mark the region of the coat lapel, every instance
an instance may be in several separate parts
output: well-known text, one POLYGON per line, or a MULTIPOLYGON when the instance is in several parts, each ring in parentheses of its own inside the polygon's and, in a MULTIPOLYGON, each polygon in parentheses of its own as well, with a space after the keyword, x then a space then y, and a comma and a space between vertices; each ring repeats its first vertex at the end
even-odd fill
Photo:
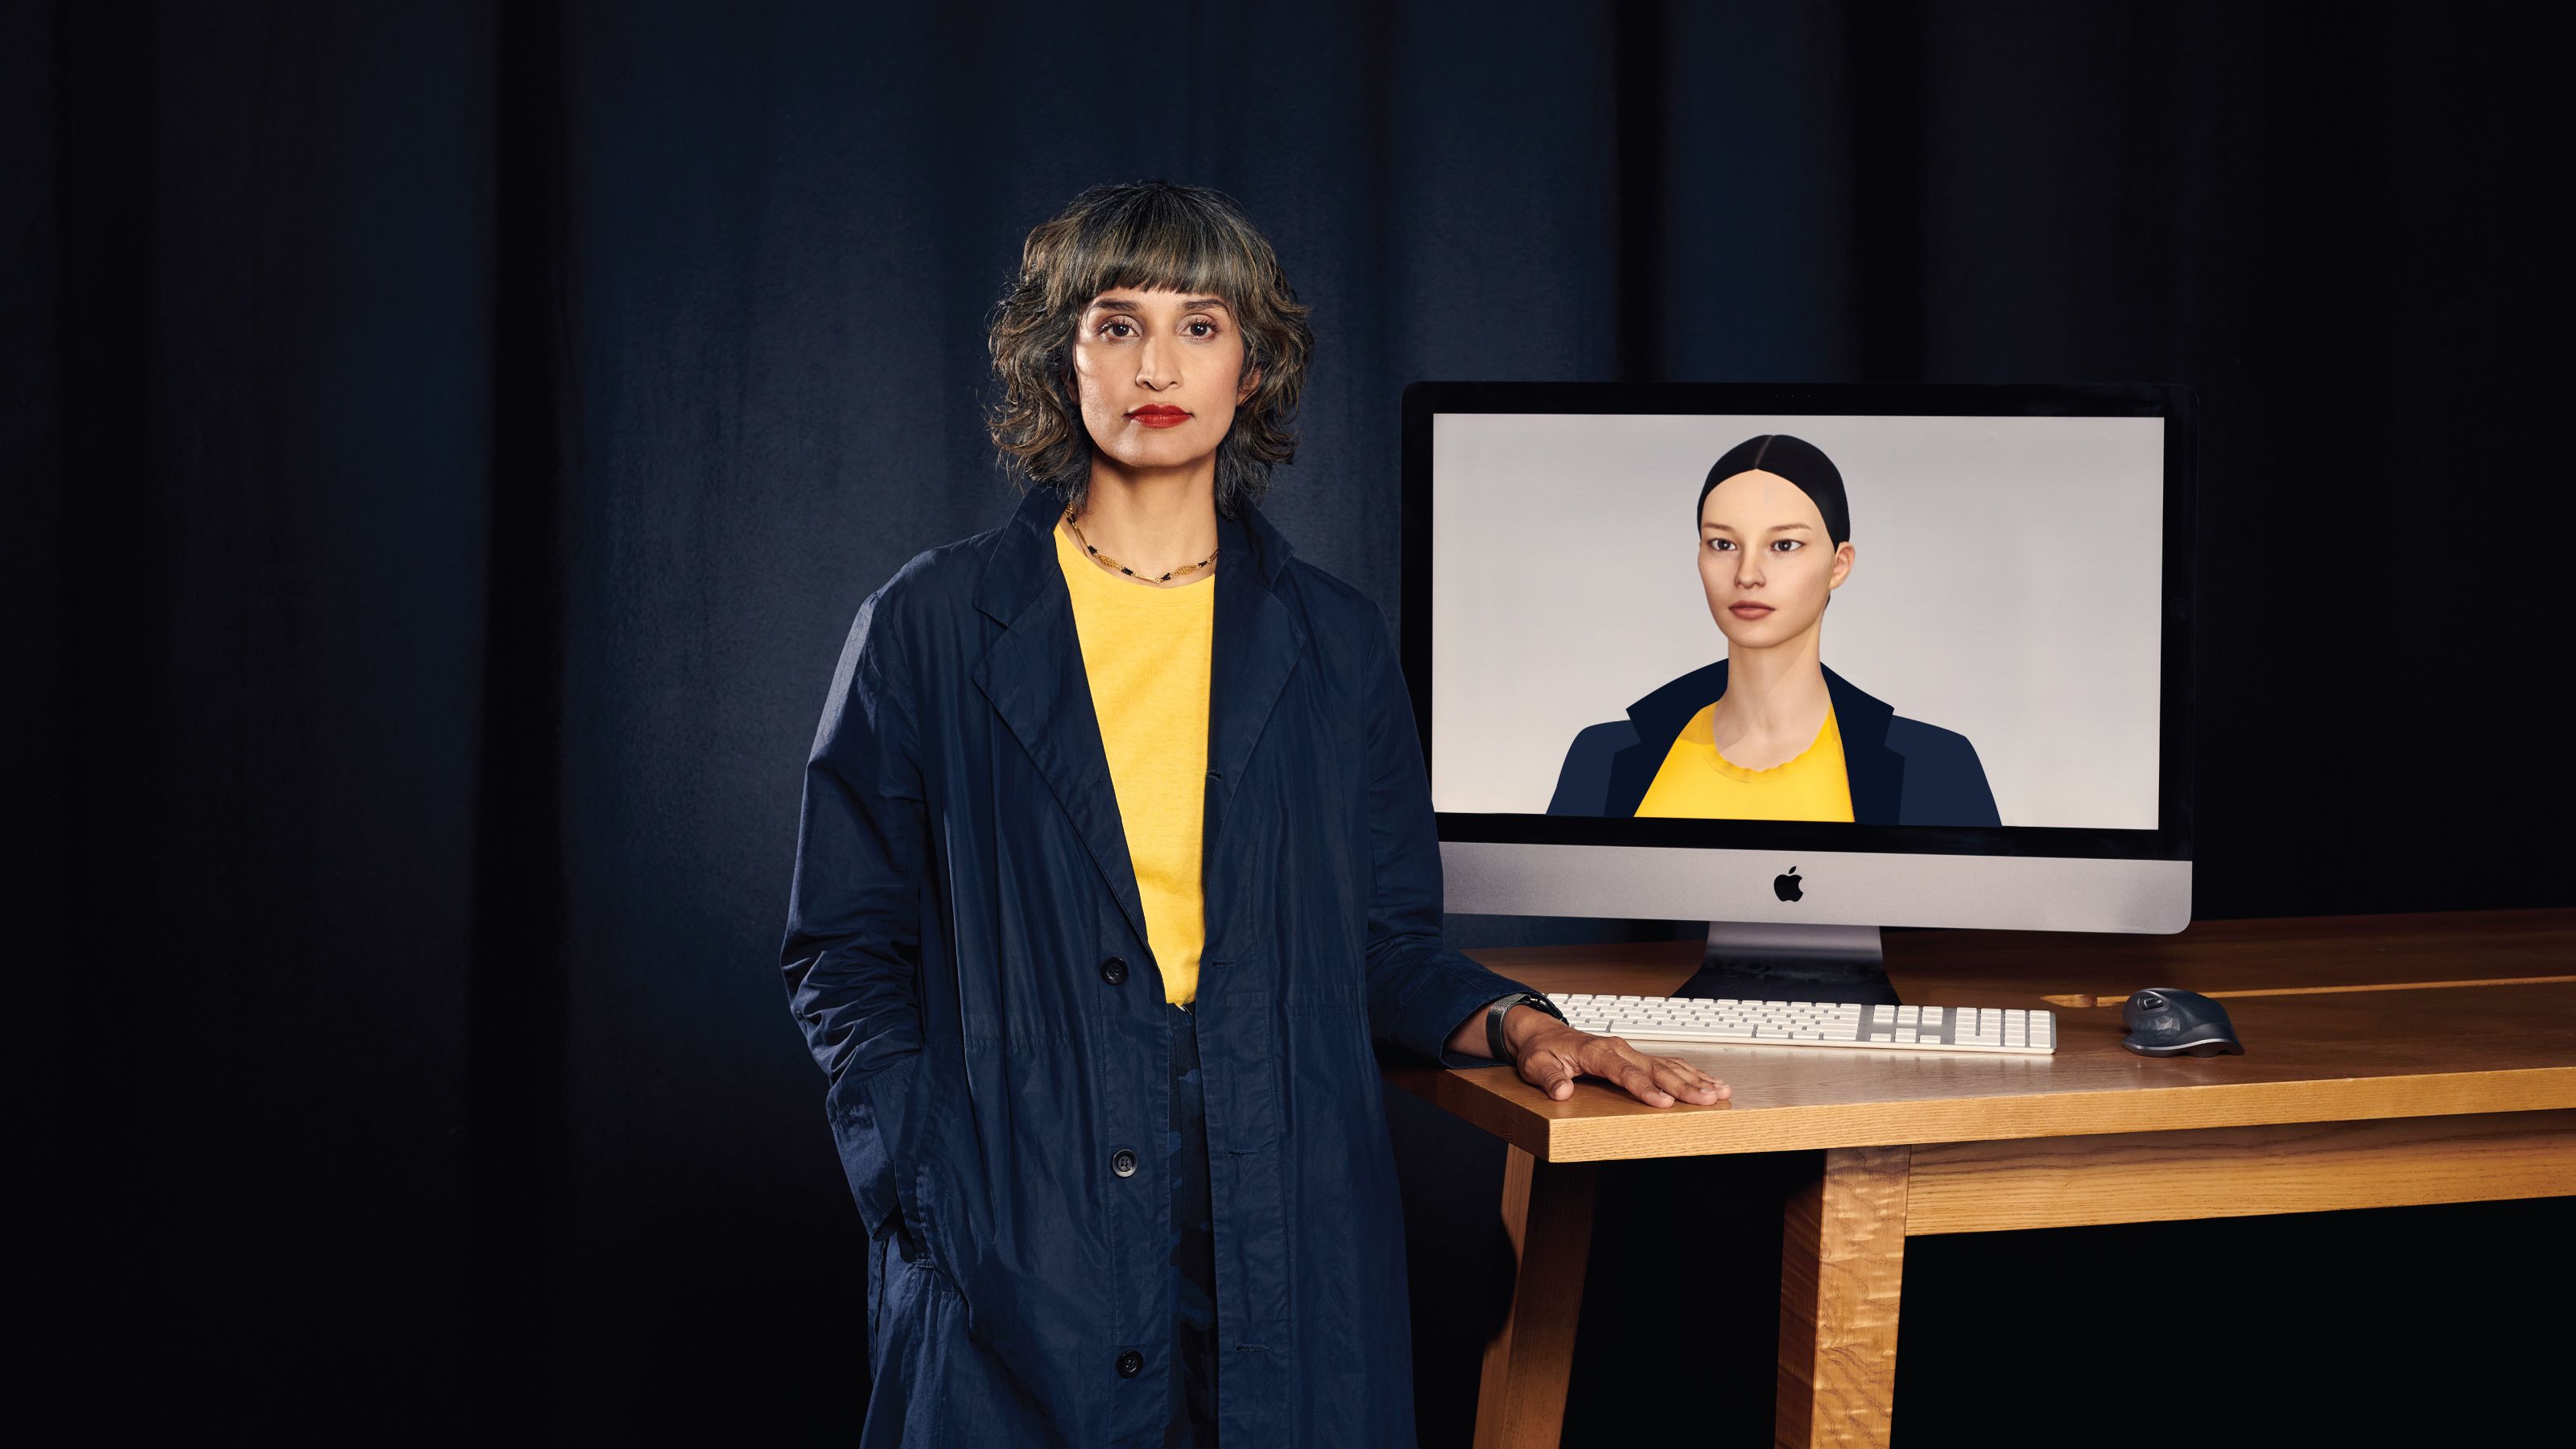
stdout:
POLYGON ((1307 644, 1307 630, 1276 588, 1290 550, 1287 542, 1254 507, 1247 505, 1243 521, 1218 517, 1222 551, 1212 585, 1217 589, 1209 709, 1207 812, 1203 829, 1202 858, 1209 858, 1222 835, 1236 787, 1245 774, 1251 754, 1307 644))
POLYGON ((1848 683, 1828 667, 1823 670, 1842 743, 1854 821, 1866 824, 1898 824, 1904 773, 1904 758, 1885 744, 1893 716, 1892 707, 1848 683))
MULTIPOLYGON (((1149 936, 1073 618, 1070 594, 1054 554, 1053 527, 1064 506, 1053 490, 1037 486, 987 545, 974 603, 1003 629, 972 670, 972 678, 1030 756, 1072 823, 1140 941, 1149 936)), ((1240 521, 1219 516, 1210 688, 1207 801, 1201 856, 1212 852, 1236 783, 1303 649, 1306 632, 1275 588, 1291 549, 1254 507, 1240 521)))
POLYGON ((1700 709, 1724 694, 1728 662, 1722 659, 1669 681, 1630 705, 1626 711, 1635 728, 1636 740, 1613 754, 1605 815, 1633 817, 1683 725, 1700 709))

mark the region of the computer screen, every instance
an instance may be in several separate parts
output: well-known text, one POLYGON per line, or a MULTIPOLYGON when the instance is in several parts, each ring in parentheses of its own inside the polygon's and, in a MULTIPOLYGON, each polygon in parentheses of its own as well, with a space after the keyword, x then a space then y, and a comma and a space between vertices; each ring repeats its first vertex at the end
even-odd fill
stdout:
POLYGON ((1454 910, 1953 925, 2173 931, 2188 921, 2189 511, 2194 416, 2181 387, 1918 387, 1419 383, 1406 392, 1405 648, 1454 910))

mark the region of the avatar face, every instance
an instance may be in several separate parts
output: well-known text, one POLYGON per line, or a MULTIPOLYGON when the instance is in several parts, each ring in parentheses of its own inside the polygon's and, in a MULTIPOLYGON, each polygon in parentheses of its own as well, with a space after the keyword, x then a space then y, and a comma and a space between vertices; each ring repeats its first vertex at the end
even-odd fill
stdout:
POLYGON ((1187 466, 1212 454, 1229 429, 1234 412, 1257 379, 1242 378, 1245 349, 1232 312, 1220 298, 1166 289, 1116 288, 1090 301, 1078 323, 1070 356, 1083 420, 1097 450, 1133 470, 1187 466))
POLYGON ((1749 470, 1724 480, 1708 492, 1701 507, 1698 566, 1713 617, 1733 650, 1770 648, 1816 631, 1831 593, 1848 576, 1855 553, 1849 540, 1834 546, 1815 501, 1788 479, 1762 470, 1749 470))

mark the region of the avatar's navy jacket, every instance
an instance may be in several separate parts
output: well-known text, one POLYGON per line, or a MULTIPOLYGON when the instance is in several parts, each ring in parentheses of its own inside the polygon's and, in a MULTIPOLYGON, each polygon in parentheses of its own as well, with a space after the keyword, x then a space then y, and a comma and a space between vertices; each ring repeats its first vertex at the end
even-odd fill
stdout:
MULTIPOLYGON (((1999 826, 1998 809, 1973 745, 1958 733, 1895 715, 1891 706, 1857 689, 1829 668, 1822 669, 1846 759, 1846 770, 1855 823, 1957 826, 1999 826)), ((1727 662, 1722 660, 1676 678, 1628 706, 1627 719, 1591 725, 1578 732, 1567 752, 1547 814, 1633 817, 1680 731, 1693 715, 1725 694, 1727 662)))
MULTIPOLYGON (((784 967, 792 1008, 828 1078, 828 1117, 877 1262, 868 1305, 874 1384, 863 1445, 1160 1445, 1168 1410, 1170 1189, 1152 1166, 1121 1177, 1111 1164, 1122 1148, 1155 1165, 1167 1123, 1169 1023, 1051 532, 1061 504, 1034 488, 1007 525, 915 556, 861 605, 842 654, 808 764, 784 967)), ((1374 1040, 1456 1067, 1502 1064, 1445 1054, 1446 1036, 1489 1000, 1521 988, 1445 945, 1436 828, 1413 710, 1383 619, 1367 596, 1302 562, 1255 508, 1219 524, 1203 856, 1205 941, 1197 995, 1217 1252, 1220 1440, 1230 1447, 1414 1443, 1403 1225, 1374 1040)))

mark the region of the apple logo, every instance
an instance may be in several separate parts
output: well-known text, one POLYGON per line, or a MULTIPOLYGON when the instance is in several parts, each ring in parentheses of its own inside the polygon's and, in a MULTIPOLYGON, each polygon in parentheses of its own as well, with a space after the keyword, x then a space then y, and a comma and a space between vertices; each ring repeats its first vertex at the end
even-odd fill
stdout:
POLYGON ((1783 902, 1796 902, 1802 899, 1802 883, 1796 872, 1797 868, 1792 866, 1790 872, 1775 877, 1773 884, 1778 899, 1783 902))

